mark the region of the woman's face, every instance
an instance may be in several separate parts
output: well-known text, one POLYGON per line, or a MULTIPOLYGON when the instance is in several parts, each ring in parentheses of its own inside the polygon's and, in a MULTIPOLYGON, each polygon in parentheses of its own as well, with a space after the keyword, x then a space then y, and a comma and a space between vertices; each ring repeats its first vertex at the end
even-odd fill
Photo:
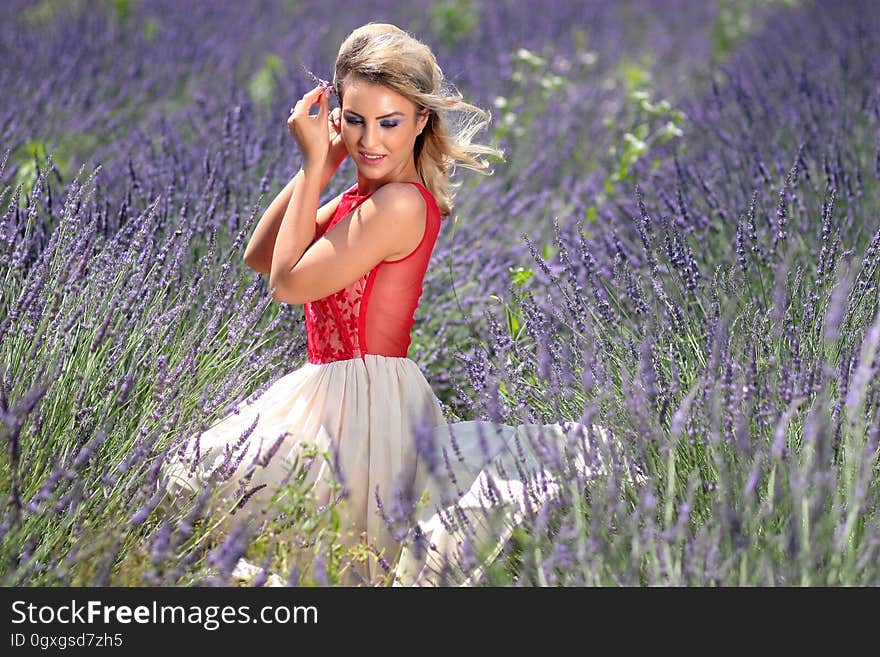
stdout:
POLYGON ((427 114, 418 117, 415 103, 387 87, 353 76, 346 76, 341 86, 344 90, 341 111, 342 137, 350 155, 355 162, 361 176, 381 184, 386 182, 409 179, 417 175, 414 163, 414 145, 420 131, 427 122, 427 114), (381 157, 369 158, 370 154, 381 157))

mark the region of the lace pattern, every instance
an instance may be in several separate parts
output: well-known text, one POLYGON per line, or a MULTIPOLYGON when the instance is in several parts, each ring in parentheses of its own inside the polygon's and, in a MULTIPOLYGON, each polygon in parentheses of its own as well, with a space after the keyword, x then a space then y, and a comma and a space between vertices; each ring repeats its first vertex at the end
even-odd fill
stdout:
POLYGON ((305 319, 307 326, 307 342, 310 362, 318 364, 344 359, 363 357, 363 352, 359 339, 358 324, 367 275, 345 288, 322 299, 305 304, 305 319))

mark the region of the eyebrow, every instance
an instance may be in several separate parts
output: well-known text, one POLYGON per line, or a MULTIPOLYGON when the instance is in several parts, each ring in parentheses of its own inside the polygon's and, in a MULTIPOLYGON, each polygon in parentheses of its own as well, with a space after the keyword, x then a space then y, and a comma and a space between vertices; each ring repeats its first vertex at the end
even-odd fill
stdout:
MULTIPOLYGON (((391 117, 396 115, 405 116, 404 112, 397 111, 377 117, 375 118, 380 119, 391 117)), ((363 116, 352 110, 346 109, 345 111, 361 118, 365 118, 363 116)))

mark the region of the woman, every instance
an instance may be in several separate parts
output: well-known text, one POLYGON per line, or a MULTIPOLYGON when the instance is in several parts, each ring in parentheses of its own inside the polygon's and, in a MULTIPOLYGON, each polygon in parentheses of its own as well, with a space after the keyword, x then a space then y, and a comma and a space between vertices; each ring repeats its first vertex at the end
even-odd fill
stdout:
MULTIPOLYGON (((553 495, 555 483, 544 479, 527 492, 544 473, 531 443, 538 431, 561 447, 572 441, 563 425, 500 426, 478 421, 446 424, 439 402, 416 363, 406 357, 426 269, 443 220, 452 210, 448 168, 454 162, 481 172, 488 166, 471 156, 498 152, 470 141, 487 114, 447 91, 441 70, 428 47, 391 24, 370 24, 353 31, 339 48, 332 87, 342 106, 329 112, 330 85, 319 85, 303 96, 292 111, 287 124, 302 153, 302 168, 266 210, 246 247, 245 262, 256 271, 268 274, 273 298, 286 304, 304 304, 309 362, 278 380, 261 396, 248 400, 238 413, 222 419, 191 443, 186 458, 198 453, 200 460, 194 469, 185 458, 166 464, 163 478, 172 495, 202 490, 209 473, 221 464, 232 476, 220 486, 220 499, 227 509, 246 498, 236 517, 256 518, 275 490, 289 479, 303 449, 311 445, 335 457, 312 464, 307 481, 318 504, 331 501, 330 478, 343 481, 348 494, 339 507, 347 542, 357 541, 363 532, 395 574, 394 584, 476 583, 484 571, 479 567, 457 568, 458 562, 488 540, 488 560, 494 559, 529 506, 553 495), (347 156, 357 165, 357 184, 319 208, 319 195, 347 156), (406 500, 430 500, 395 527, 385 523, 401 493, 406 500), (451 111, 463 111, 473 119, 452 132, 448 116, 451 111)), ((383 571, 372 561, 347 582, 376 581, 383 571)))

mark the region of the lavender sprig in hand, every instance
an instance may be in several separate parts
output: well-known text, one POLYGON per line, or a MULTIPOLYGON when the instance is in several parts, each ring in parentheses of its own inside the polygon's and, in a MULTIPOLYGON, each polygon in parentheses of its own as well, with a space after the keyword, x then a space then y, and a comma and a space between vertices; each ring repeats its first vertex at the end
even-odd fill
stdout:
POLYGON ((320 86, 325 89, 329 89, 331 94, 335 93, 335 90, 331 82, 318 77, 313 73, 303 64, 300 65, 306 73, 313 81, 316 85, 320 86))

